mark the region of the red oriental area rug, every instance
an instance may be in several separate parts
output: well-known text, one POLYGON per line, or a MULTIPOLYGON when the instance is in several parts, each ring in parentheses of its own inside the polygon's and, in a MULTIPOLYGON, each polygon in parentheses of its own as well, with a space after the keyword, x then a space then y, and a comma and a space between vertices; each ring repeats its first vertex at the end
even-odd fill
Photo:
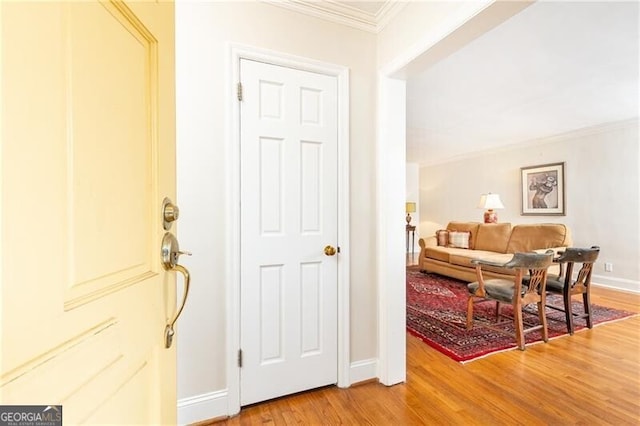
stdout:
MULTIPOLYGON (((407 330, 434 348, 459 362, 470 361, 493 353, 516 348, 515 338, 481 326, 495 321, 495 305, 491 303, 477 304, 474 308, 474 329, 466 331, 466 310, 468 293, 466 282, 434 274, 426 274, 408 268, 406 283, 407 309, 407 330)), ((600 306, 592 304, 592 310, 594 326, 599 324, 633 316, 634 313, 600 306)), ((547 308, 548 332, 550 338, 567 334, 564 313, 547 308)), ((537 307, 533 305, 527 307, 524 316, 525 324, 538 324, 537 307)), ((537 331, 526 334, 527 344, 541 340, 541 334, 537 331)), ((561 296, 551 295, 547 299, 549 303, 559 306, 563 304, 561 296)), ((574 319, 574 326, 577 331, 586 328, 585 319, 574 319)), ((575 297, 573 308, 574 312, 583 312, 581 298, 575 297)), ((511 314, 511 306, 503 305, 502 309, 505 314, 511 314)), ((505 323, 505 329, 513 331, 512 323, 505 323)))

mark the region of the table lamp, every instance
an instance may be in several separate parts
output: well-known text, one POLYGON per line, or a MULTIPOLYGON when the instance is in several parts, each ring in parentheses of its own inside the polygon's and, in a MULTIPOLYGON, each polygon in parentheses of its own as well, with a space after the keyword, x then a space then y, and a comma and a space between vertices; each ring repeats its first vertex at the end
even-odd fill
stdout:
POLYGON ((497 194, 487 193, 489 194, 482 194, 478 206, 478 208, 488 209, 484 214, 484 223, 498 223, 498 218, 497 213, 493 210, 498 209, 503 209, 504 207, 500 199, 500 196, 497 194))
POLYGON ((406 202, 406 212, 407 214, 406 218, 407 226, 409 226, 411 222, 412 219, 410 213, 412 213, 416 212, 416 203, 414 202, 406 202))

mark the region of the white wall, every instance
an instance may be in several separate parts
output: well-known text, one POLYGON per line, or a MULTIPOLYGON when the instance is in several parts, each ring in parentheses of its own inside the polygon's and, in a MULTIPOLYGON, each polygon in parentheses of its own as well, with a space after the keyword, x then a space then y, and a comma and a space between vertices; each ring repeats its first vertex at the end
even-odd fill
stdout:
MULTIPOLYGON (((376 280, 373 266, 375 255, 375 166, 375 99, 376 66, 375 35, 259 2, 195 2, 177 1, 176 8, 178 200, 181 211, 179 230, 181 247, 194 253, 191 258, 181 258, 192 273, 192 289, 183 316, 179 319, 178 344, 178 397, 180 401, 202 401, 222 396, 226 387, 225 305, 226 249, 226 216, 231 206, 225 205, 228 174, 225 145, 230 130, 226 128, 229 101, 227 97, 226 74, 229 70, 227 42, 239 43, 345 66, 350 69, 350 108, 351 264, 351 359, 353 363, 376 358, 377 346, 376 280)), ((203 410, 205 417, 224 414, 203 410)))
POLYGON ((571 228, 575 246, 600 245, 601 252, 593 279, 595 283, 640 292, 640 212, 638 188, 640 184, 639 167, 638 120, 618 122, 534 141, 522 146, 512 146, 499 151, 487 152, 456 161, 420 169, 421 235, 431 235, 452 220, 469 221, 482 221, 483 210, 475 208, 481 193, 491 192, 500 194, 505 209, 498 211, 500 222, 509 222, 513 224, 542 222, 565 223, 571 228), (520 167, 565 162, 566 216, 521 216, 520 167), (604 272, 604 261, 613 263, 613 272, 604 272))
POLYGON ((378 133, 376 141, 377 163, 377 199, 376 214, 377 224, 376 233, 378 250, 375 265, 377 274, 378 308, 378 376, 382 384, 391 385, 406 381, 406 337, 405 332, 406 308, 405 285, 397 285, 405 281, 406 261, 404 252, 401 248, 404 241, 405 224, 397 219, 405 215, 405 193, 401 189, 406 187, 405 177, 406 151, 405 147, 406 111, 406 86, 403 80, 387 78, 382 75, 379 81, 378 96, 378 133))

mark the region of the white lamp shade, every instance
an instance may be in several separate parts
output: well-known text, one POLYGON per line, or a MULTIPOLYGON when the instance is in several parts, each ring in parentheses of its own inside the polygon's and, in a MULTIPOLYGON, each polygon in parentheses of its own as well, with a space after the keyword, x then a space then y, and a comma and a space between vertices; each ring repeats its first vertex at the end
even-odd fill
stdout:
POLYGON ((499 194, 487 193, 489 194, 482 194, 477 208, 490 209, 503 209, 504 207, 503 203, 501 202, 499 194))
POLYGON ((406 213, 412 213, 416 212, 416 203, 414 202, 406 202, 406 213))

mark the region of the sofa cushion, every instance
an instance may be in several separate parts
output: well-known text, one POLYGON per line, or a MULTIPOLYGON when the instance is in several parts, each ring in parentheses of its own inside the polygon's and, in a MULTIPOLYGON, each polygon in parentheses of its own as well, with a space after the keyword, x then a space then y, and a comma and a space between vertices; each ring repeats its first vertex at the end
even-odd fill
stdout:
MULTIPOLYGON (((457 251, 450 251, 449 262, 451 264, 475 269, 476 265, 470 262, 473 260, 480 259, 501 264, 506 263, 512 259, 513 254, 496 253, 491 251, 473 250, 455 250, 457 251)), ((482 270, 496 273, 504 275, 515 275, 515 270, 502 268, 498 266, 482 265, 482 270)))
POLYGON ((510 223, 491 223, 487 224, 480 224, 478 228, 477 235, 475 242, 475 249, 502 253, 506 253, 507 247, 511 233, 512 228, 510 223))
MULTIPOLYGON (((450 250, 449 263, 461 266, 463 266, 475 269, 475 264, 471 263, 472 260, 480 259, 497 263, 506 263, 514 256, 511 254, 499 254, 491 251, 473 250, 450 250)), ((483 265, 483 269, 487 268, 487 266, 483 265)), ((503 272, 502 268, 498 269, 503 272)))
POLYGON ((436 235, 437 245, 440 246, 447 246, 449 242, 449 237, 448 232, 450 231, 444 230, 438 230, 437 232, 436 230, 436 235))
POLYGON ((448 247, 456 248, 469 249, 470 245, 471 232, 467 231, 448 231, 448 241, 449 239, 448 247))
POLYGON ((517 225, 513 227, 506 252, 511 253, 532 251, 538 249, 553 248, 571 245, 568 229, 564 224, 527 224, 525 225, 517 225))
POLYGON ((447 226, 447 230, 452 231, 459 231, 463 232, 467 231, 471 233, 469 241, 469 248, 474 250, 475 246, 475 242, 479 225, 481 223, 473 222, 450 222, 447 226))
POLYGON ((450 253, 451 249, 447 249, 446 247, 435 246, 428 246, 430 247, 425 247, 424 252, 425 257, 449 263, 450 253))

